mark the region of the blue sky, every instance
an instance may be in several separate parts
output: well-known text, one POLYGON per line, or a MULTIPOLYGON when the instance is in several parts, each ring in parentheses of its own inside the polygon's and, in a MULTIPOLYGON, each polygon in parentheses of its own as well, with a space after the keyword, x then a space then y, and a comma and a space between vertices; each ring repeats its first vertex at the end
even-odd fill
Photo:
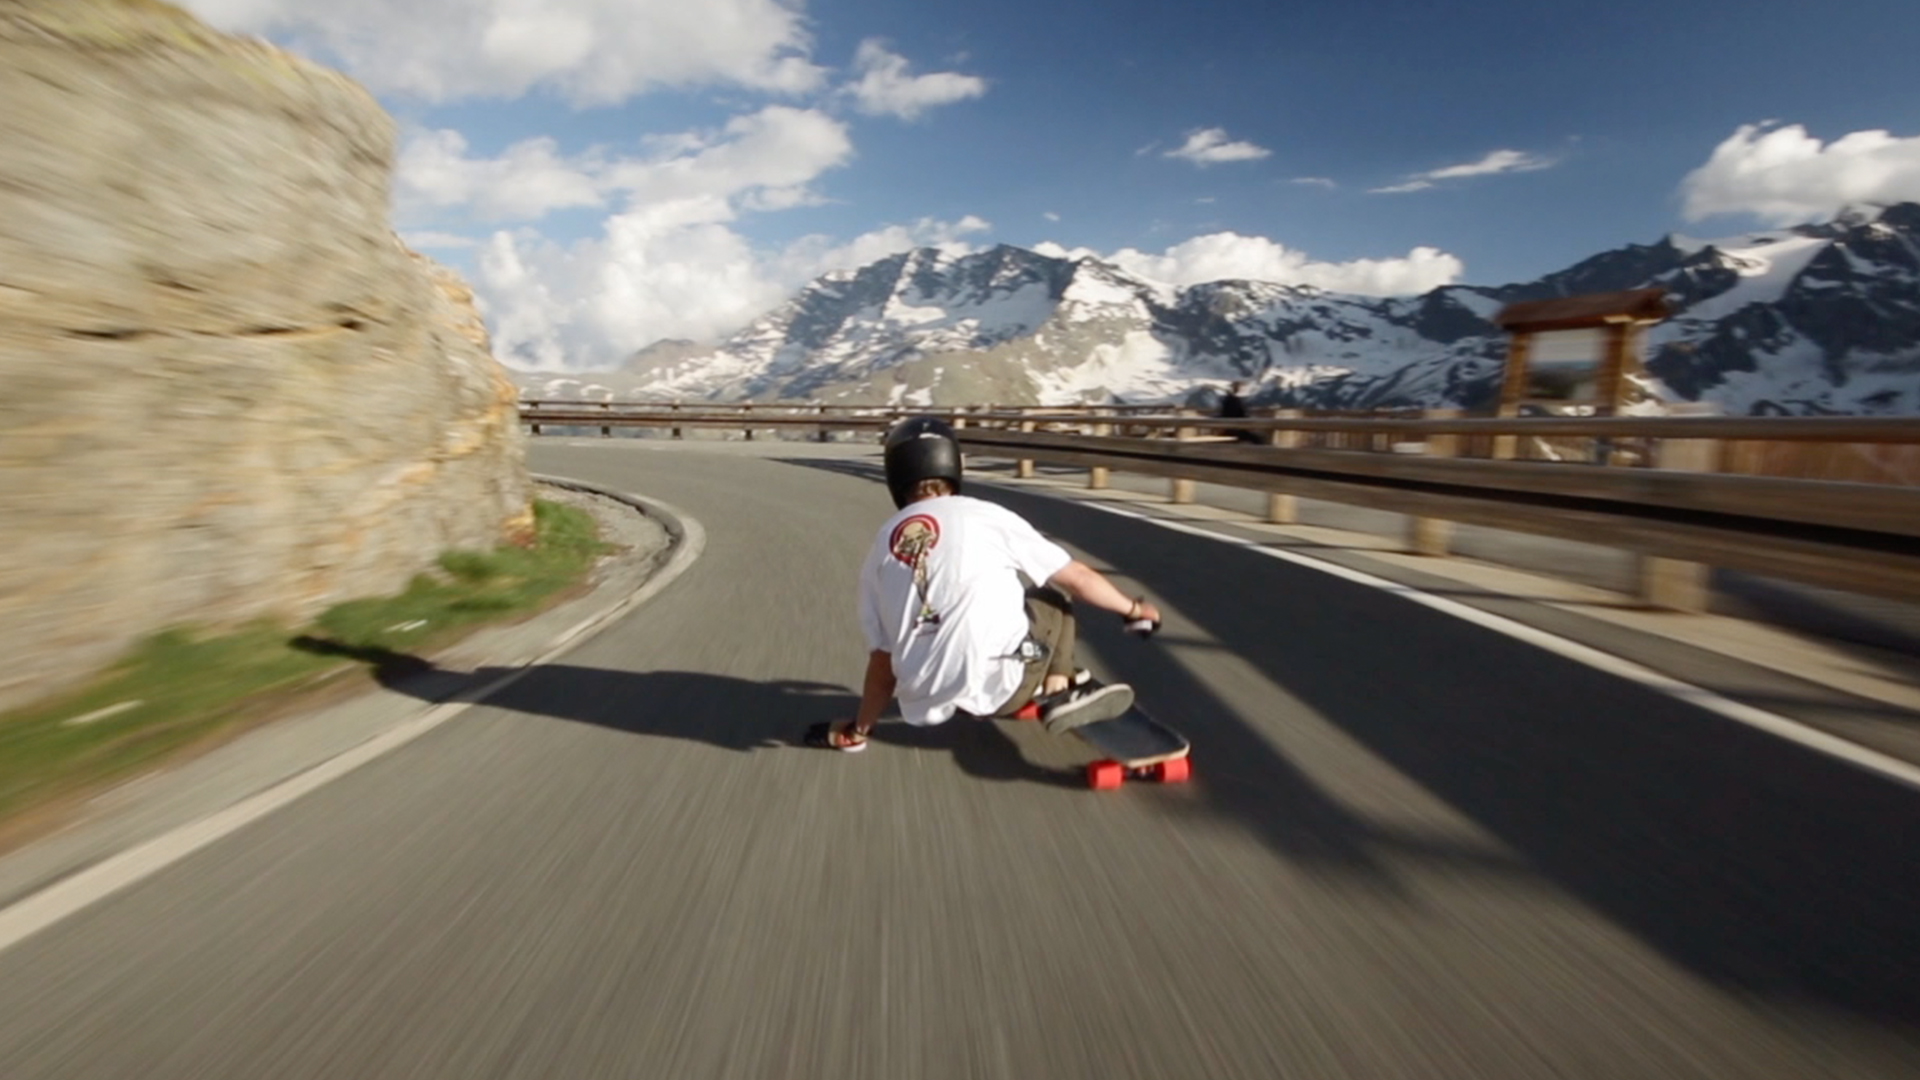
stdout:
POLYGON ((189 0, 216 26, 266 36, 361 78, 402 123, 395 215, 404 236, 473 278, 503 353, 546 368, 604 365, 659 337, 715 338, 758 314, 815 274, 928 242, 975 249, 1000 242, 1102 256, 1172 283, 1245 275, 1379 294, 1530 279, 1603 249, 1676 231, 1707 237, 1826 216, 1847 202, 1920 198, 1920 9, 1909 0, 1753 0, 1743 5, 1629 2, 1604 5, 1490 2, 1459 9, 1428 3, 1095 2, 767 0, 189 0))

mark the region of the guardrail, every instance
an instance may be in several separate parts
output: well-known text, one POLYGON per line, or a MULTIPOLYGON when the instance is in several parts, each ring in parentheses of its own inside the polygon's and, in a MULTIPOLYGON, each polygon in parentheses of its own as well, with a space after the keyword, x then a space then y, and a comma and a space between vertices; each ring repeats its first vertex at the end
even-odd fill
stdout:
POLYGON ((1863 418, 1470 418, 1455 416, 1313 417, 1292 414, 1225 420, 1151 407, 900 409, 866 406, 668 406, 633 403, 523 402, 523 419, 539 432, 543 426, 661 428, 801 431, 824 439, 837 430, 879 432, 903 415, 940 415, 953 421, 970 453, 1012 459, 1025 477, 1040 463, 1089 469, 1089 486, 1105 487, 1112 470, 1167 477, 1172 501, 1191 502, 1196 481, 1268 492, 1270 522, 1296 521, 1298 497, 1365 506, 1409 515, 1407 547, 1423 554, 1445 555, 1453 521, 1620 547, 1641 555, 1640 598, 1654 606, 1696 611, 1705 605, 1705 566, 1722 566, 1856 592, 1920 601, 1920 487, 1725 474, 1718 471, 1727 447, 1741 442, 1920 445, 1920 420, 1863 418))

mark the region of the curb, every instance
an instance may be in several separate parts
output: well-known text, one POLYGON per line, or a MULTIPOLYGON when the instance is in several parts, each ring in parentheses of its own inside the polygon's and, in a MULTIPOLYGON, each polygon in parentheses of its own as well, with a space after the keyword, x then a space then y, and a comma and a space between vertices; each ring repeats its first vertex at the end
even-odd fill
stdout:
POLYGON ((615 491, 576 480, 533 473, 530 478, 537 483, 595 495, 624 504, 657 521, 664 527, 672 541, 668 558, 626 599, 590 616, 558 635, 533 657, 514 666, 527 667, 549 661, 577 641, 599 630, 643 604, 683 574, 702 554, 706 545, 706 532, 700 522, 671 504, 658 500, 615 491))

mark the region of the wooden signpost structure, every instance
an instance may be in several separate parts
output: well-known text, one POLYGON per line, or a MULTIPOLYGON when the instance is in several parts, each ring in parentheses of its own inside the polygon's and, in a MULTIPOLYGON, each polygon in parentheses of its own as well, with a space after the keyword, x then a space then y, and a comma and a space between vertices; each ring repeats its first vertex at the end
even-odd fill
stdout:
POLYGON ((1494 321, 1511 336, 1497 415, 1504 417, 1518 416, 1523 405, 1537 405, 1549 411, 1568 405, 1592 406, 1594 416, 1614 415, 1627 403, 1633 376, 1640 372, 1640 338, 1643 327, 1663 321, 1669 314, 1663 289, 1651 288, 1511 304, 1499 312, 1494 321), (1572 388, 1588 380, 1574 379, 1552 396, 1539 394, 1545 380, 1535 359, 1534 338, 1541 333, 1600 330, 1604 336, 1589 394, 1580 394, 1572 388))
MULTIPOLYGON (((1663 321, 1669 314, 1663 289, 1652 288, 1513 304, 1500 311, 1494 321, 1511 335, 1497 415, 1514 418, 1526 407, 1565 414, 1571 406, 1590 416, 1614 416, 1628 404, 1634 377, 1642 371, 1640 340, 1644 327, 1663 321), (1591 366, 1578 361, 1543 370, 1535 355, 1534 338, 1541 333, 1601 330, 1601 354, 1591 366)), ((1707 603, 1707 569, 1703 564, 1641 555, 1638 559, 1639 597, 1653 606, 1684 611, 1704 611, 1707 603)), ((1698 440, 1668 440, 1657 450, 1656 461, 1661 468, 1688 471, 1714 471, 1713 444, 1698 440)), ((1494 458, 1516 457, 1516 440, 1509 436, 1496 439, 1494 458)), ((1612 461, 1610 442, 1596 446, 1595 463, 1612 461)))

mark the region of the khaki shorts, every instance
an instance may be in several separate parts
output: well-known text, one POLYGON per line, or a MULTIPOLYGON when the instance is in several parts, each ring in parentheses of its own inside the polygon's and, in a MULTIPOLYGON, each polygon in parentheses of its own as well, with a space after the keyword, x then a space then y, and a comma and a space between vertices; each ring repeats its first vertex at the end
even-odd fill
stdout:
POLYGON ((1059 590, 1045 586, 1029 586, 1025 603, 1030 623, 1029 639, 1039 646, 1038 655, 1026 661, 1021 683, 1009 701, 993 714, 996 718, 1010 716, 1032 701, 1041 688, 1044 678, 1051 673, 1070 677, 1075 673, 1074 659, 1076 639, 1076 624, 1071 600, 1059 590))

